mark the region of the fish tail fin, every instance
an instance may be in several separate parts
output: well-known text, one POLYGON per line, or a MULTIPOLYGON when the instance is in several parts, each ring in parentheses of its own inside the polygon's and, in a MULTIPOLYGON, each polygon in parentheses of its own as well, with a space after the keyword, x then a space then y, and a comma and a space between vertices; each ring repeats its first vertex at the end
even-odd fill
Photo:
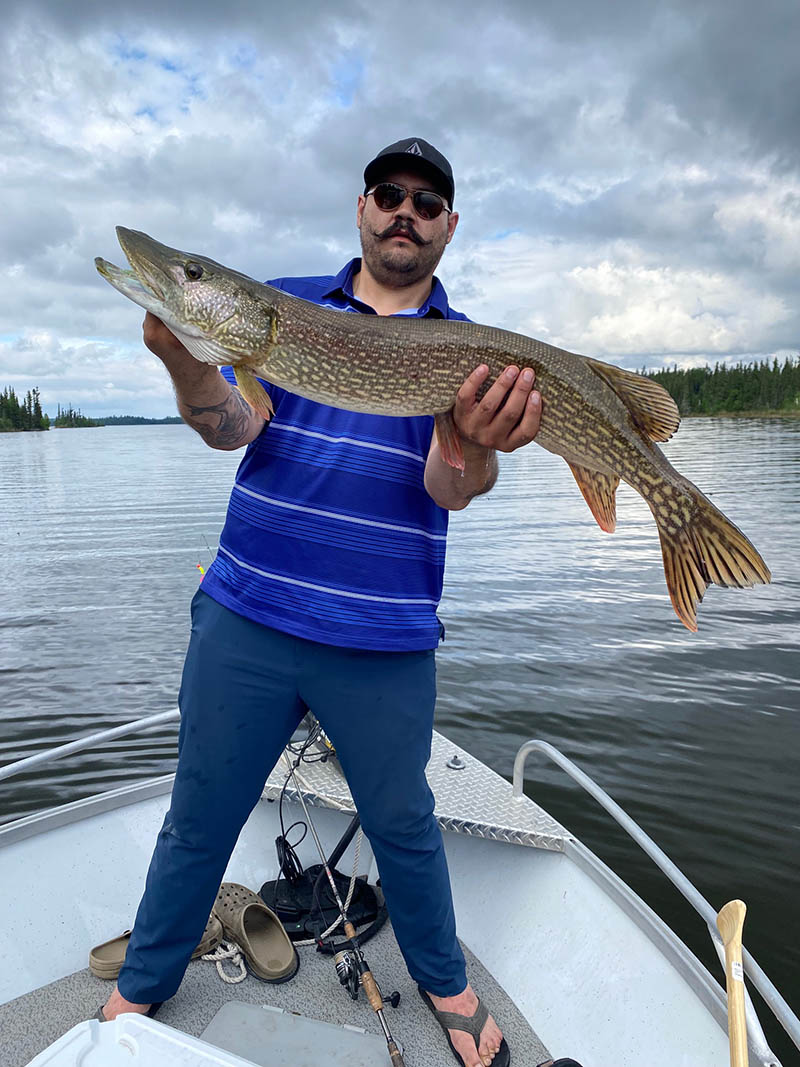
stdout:
POLYGON ((667 585, 673 607, 680 621, 692 632, 697 632, 696 610, 709 585, 743 588, 771 582, 771 573, 761 556, 746 536, 695 487, 691 485, 689 501, 684 497, 680 504, 680 514, 686 521, 680 522, 677 512, 657 507, 649 502, 657 524, 662 550, 667 585))

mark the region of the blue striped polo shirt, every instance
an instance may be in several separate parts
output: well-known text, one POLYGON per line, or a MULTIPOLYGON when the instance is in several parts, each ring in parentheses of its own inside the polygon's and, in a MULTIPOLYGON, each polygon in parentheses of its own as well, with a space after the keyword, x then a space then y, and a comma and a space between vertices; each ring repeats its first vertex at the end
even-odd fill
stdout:
MULTIPOLYGON (((394 417, 356 413, 307 400, 264 381, 275 411, 273 419, 248 447, 237 472, 217 556, 203 579, 203 591, 233 611, 286 633, 336 646, 393 651, 428 650, 437 646, 442 630, 436 612, 442 593, 448 514, 428 496, 422 480, 433 431, 433 417, 394 417)), ((361 263, 355 258, 336 276, 276 279, 268 284, 323 306, 351 313, 375 314, 374 310, 353 297, 352 280, 361 263)), ((429 300, 406 314, 463 320, 467 317, 451 309, 441 283, 435 278, 429 300)), ((233 371, 226 367, 221 372, 233 384, 233 371)))

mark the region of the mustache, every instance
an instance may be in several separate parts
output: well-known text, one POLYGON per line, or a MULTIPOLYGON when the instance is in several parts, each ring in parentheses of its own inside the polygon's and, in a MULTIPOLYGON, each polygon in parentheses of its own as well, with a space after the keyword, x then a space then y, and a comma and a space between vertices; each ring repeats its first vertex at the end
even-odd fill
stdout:
POLYGON ((377 234, 379 239, 387 239, 399 234, 409 237, 415 243, 420 246, 428 244, 416 231, 412 225, 395 221, 383 231, 377 234))

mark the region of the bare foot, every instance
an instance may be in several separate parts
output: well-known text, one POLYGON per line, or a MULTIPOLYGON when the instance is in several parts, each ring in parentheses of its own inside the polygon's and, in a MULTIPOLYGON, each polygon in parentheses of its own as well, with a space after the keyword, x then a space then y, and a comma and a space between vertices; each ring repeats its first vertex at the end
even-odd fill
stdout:
MULTIPOLYGON (((470 1034, 459 1030, 448 1030, 451 1042, 461 1057, 466 1067, 489 1067, 500 1047, 502 1034, 491 1014, 481 1032, 479 1049, 476 1053, 474 1040, 470 1034)), ((459 995, 451 997, 439 997, 428 993, 438 1011, 449 1011, 468 1016, 473 1015, 478 1007, 478 999, 469 983, 465 990, 459 995)))
POLYGON ((151 1006, 150 1004, 139 1004, 133 1003, 123 998, 116 987, 103 1007, 103 1014, 107 1021, 111 1021, 118 1015, 124 1013, 135 1013, 146 1014, 151 1006))

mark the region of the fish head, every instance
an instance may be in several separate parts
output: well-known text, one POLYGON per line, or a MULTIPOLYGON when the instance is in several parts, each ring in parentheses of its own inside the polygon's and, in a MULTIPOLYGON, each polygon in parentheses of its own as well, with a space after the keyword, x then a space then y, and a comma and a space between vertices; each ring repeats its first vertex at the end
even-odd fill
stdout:
POLYGON ((183 252, 161 243, 144 233, 121 227, 116 228, 118 239, 130 265, 131 270, 123 270, 100 258, 95 260, 98 272, 121 293, 159 318, 197 359, 217 365, 234 365, 267 351, 274 334, 275 310, 264 296, 269 290, 252 279, 203 256, 183 252))

